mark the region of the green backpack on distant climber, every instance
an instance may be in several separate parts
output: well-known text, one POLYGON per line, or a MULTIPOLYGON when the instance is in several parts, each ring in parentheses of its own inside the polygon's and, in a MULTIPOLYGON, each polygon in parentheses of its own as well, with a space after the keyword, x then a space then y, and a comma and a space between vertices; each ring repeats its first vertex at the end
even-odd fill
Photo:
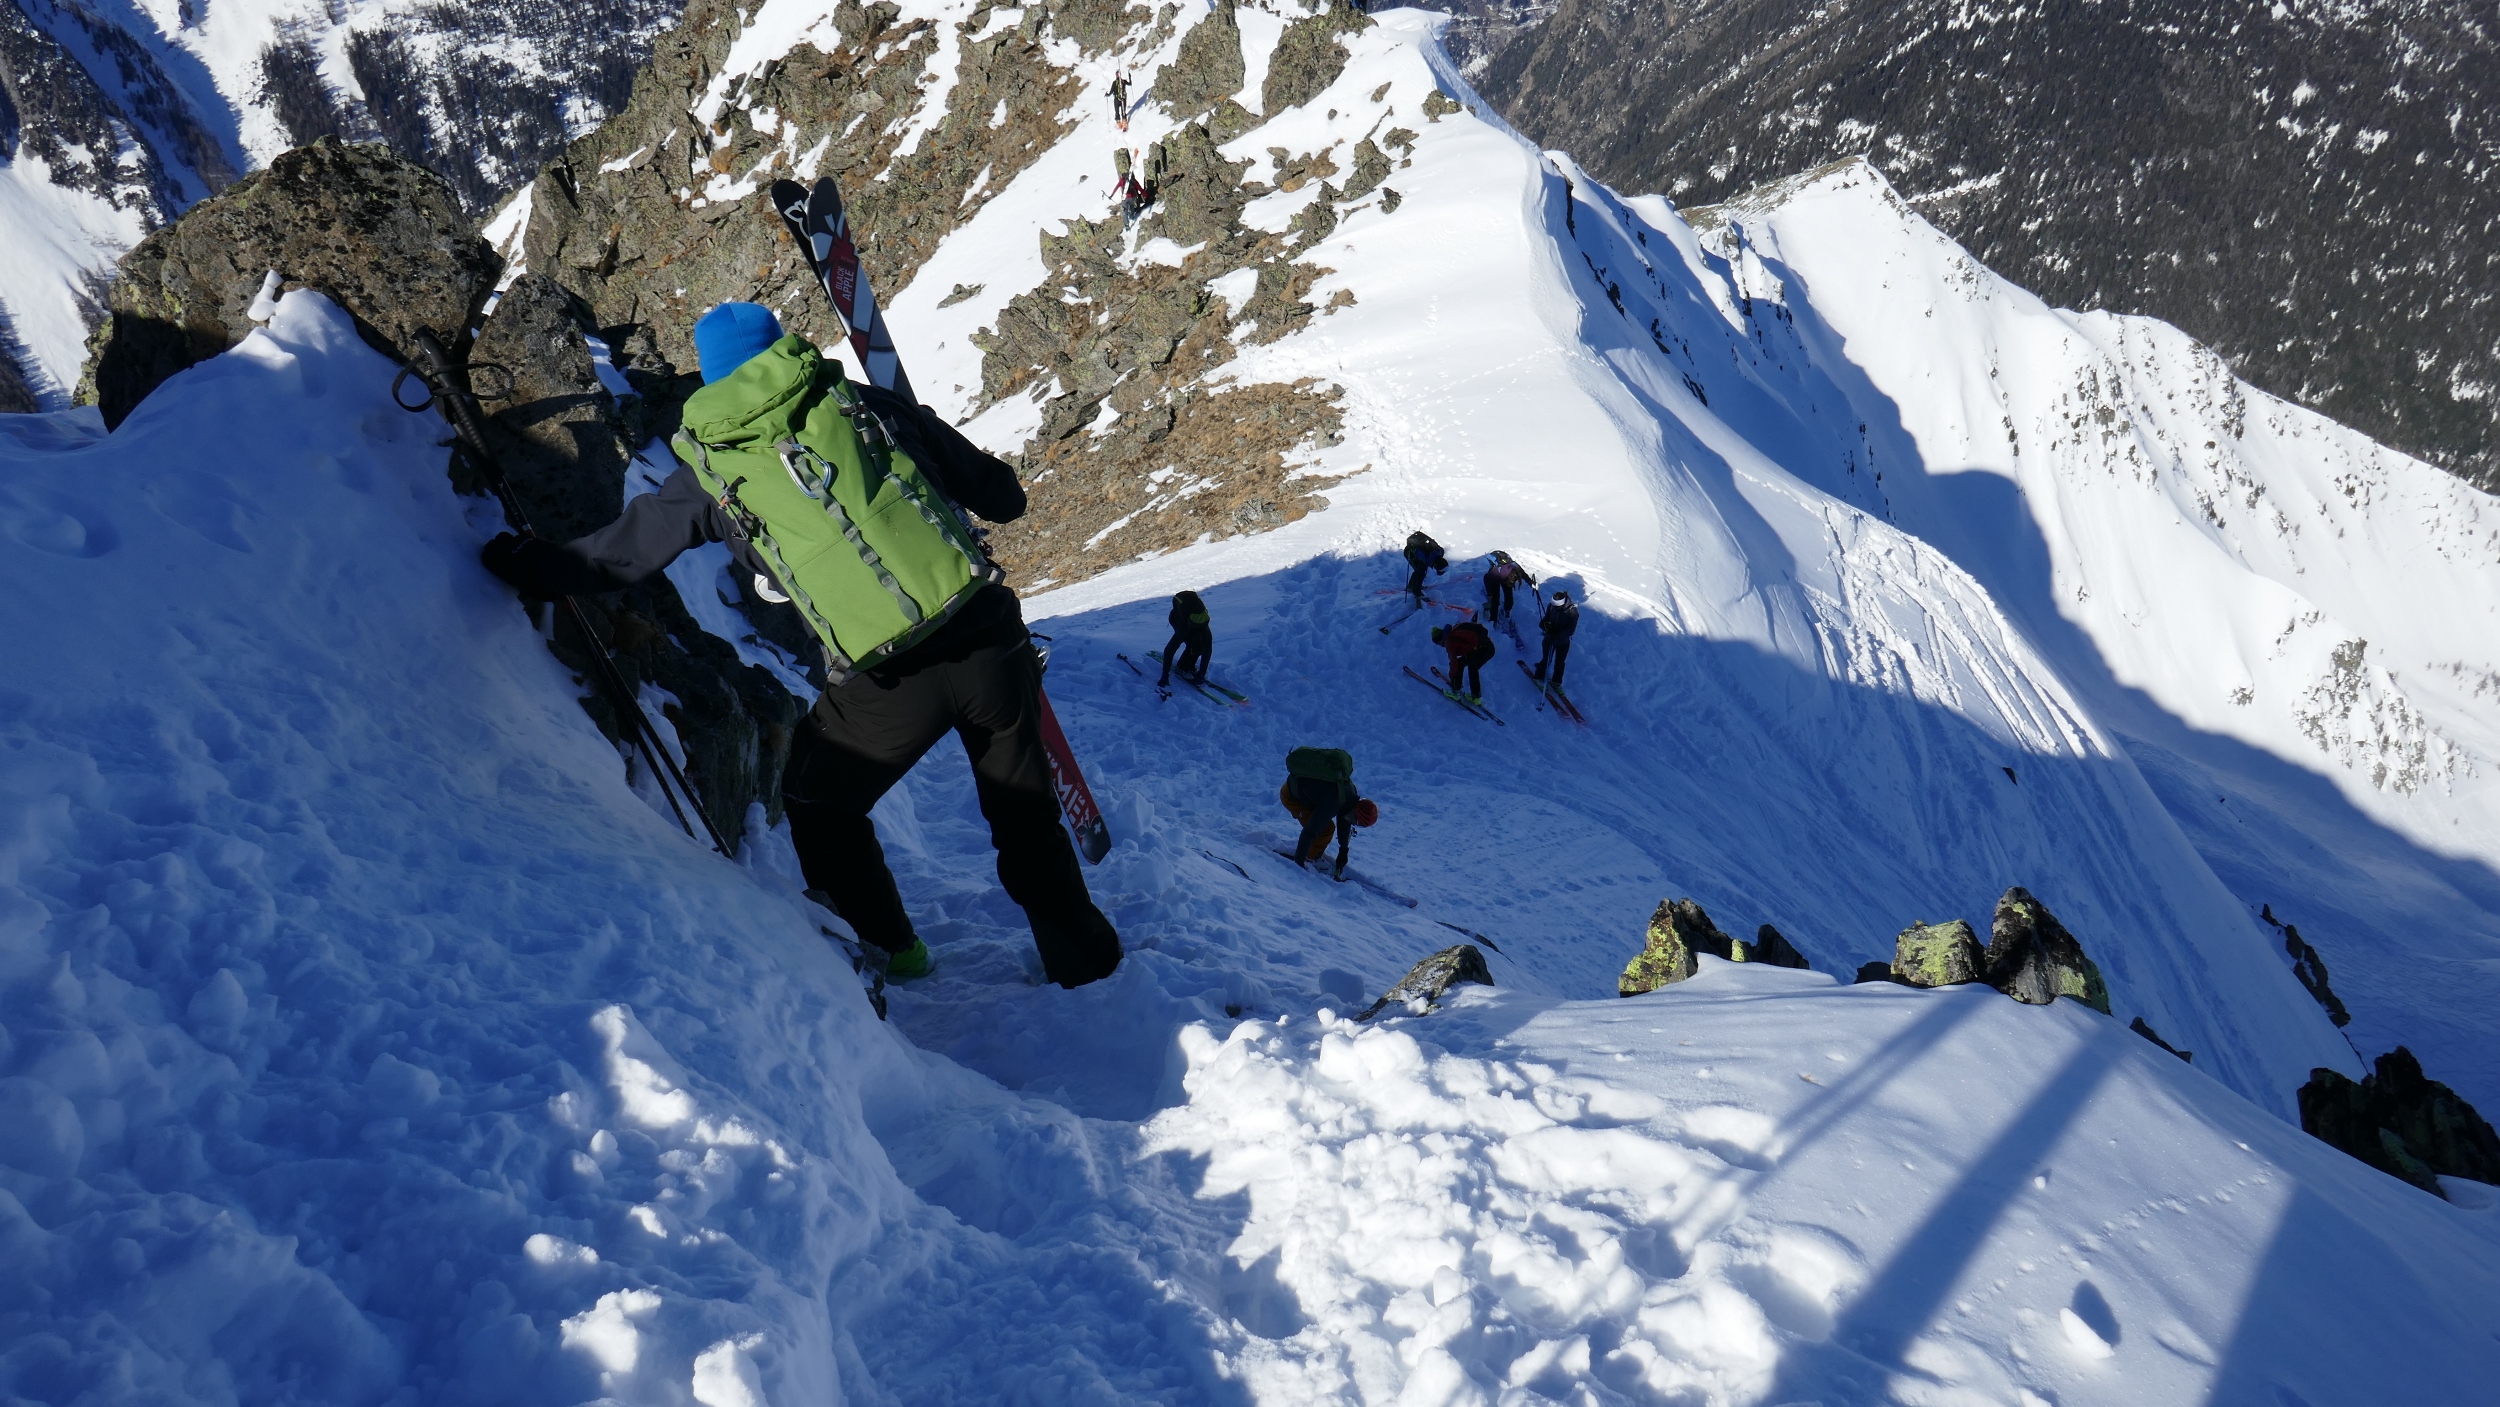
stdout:
POLYGON ((1351 782, 1354 770, 1354 763, 1350 753, 1343 749, 1311 747, 1298 747, 1289 752, 1287 763, 1289 775, 1339 783, 1351 782))
POLYGON ((784 337, 729 376, 696 391, 686 402, 672 446, 765 562, 827 651, 829 679, 836 685, 924 641, 984 586, 1004 579, 960 511, 897 444, 836 363, 794 334, 784 337))

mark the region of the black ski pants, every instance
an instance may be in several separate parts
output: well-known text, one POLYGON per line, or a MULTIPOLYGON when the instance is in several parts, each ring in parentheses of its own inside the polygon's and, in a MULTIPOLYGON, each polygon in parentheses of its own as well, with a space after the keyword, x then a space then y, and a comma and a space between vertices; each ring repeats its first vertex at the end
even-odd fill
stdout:
POLYGON ((1489 621, 1496 621, 1514 613, 1515 605, 1514 597, 1519 582, 1514 578, 1500 577, 1488 572, 1484 579, 1486 607, 1485 618, 1489 621))
POLYGON ((1495 658, 1495 648, 1488 644, 1465 656, 1452 656, 1449 677, 1450 687, 1459 692, 1482 697, 1481 667, 1495 658))
POLYGON ((1176 668, 1186 678, 1203 682, 1211 659, 1212 639, 1211 631, 1194 634, 1177 630, 1162 650, 1163 670, 1159 683, 1167 685, 1176 668))
POLYGON ((1544 638, 1541 657, 1535 672, 1538 679, 1547 681, 1557 688, 1562 686, 1564 670, 1571 647, 1571 637, 1548 635, 1544 638))
POLYGON ((1001 887, 1024 909, 1048 978, 1075 987, 1111 974, 1123 955, 1116 931, 1090 898, 1076 852, 1062 824, 1039 727, 1041 661, 1020 628, 952 651, 896 679, 862 674, 826 692, 800 725, 782 784, 792 835, 807 883, 831 896, 834 909, 868 942, 892 952, 910 947, 916 936, 868 814, 871 808, 946 732, 957 732, 972 765, 980 808, 990 827, 1001 887))
POLYGON ((1346 862, 1355 825, 1355 809, 1360 799, 1352 786, 1306 777, 1293 777, 1287 783, 1288 792, 1299 805, 1304 818, 1294 857, 1304 863, 1323 858, 1332 829, 1337 840, 1339 865, 1346 862))

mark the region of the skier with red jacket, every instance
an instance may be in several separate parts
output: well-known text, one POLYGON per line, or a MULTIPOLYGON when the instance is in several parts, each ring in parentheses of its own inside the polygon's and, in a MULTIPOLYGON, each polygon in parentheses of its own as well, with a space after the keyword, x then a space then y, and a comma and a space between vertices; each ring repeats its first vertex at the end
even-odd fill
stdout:
POLYGON ((1472 620, 1450 626, 1433 628, 1430 638, 1448 652, 1450 664, 1446 677, 1450 689, 1466 698, 1470 704, 1481 704, 1481 667, 1495 658, 1495 648, 1491 634, 1484 626, 1472 620))

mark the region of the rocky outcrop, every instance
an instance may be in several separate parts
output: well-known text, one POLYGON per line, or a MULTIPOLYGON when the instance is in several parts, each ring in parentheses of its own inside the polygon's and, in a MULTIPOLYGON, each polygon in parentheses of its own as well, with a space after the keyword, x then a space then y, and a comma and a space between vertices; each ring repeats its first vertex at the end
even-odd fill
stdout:
POLYGON ((1931 988, 1980 982, 1985 972, 1985 954, 1970 924, 1956 918, 1943 924, 1914 923, 1897 935, 1892 971, 1895 979, 1909 986, 1931 988))
POLYGON ((2332 988, 2328 968, 2321 954, 2301 936, 2297 926, 2281 922, 2271 912, 2270 905, 2261 906, 2261 918, 2283 935, 2285 949, 2292 959, 2294 976, 2328 1014, 2332 1023, 2339 1028, 2349 1025, 2352 1018, 2347 1008, 2332 988))
POLYGON ((1756 940, 1750 945, 1737 945, 1736 959, 1792 969, 1811 969, 1811 963, 1772 925, 1766 923, 1759 926, 1756 940))
POLYGON ((473 231, 452 192, 440 179, 374 144, 344 144, 332 139, 290 152, 151 235, 123 258, 79 388, 79 401, 99 406, 108 425, 119 424, 146 394, 178 371, 227 349, 252 330, 246 313, 272 268, 281 274, 286 289, 318 289, 352 315, 366 340, 395 361, 410 361, 413 332, 424 327, 457 342, 494 283, 502 263, 473 231))
POLYGON ((1459 944, 1435 953, 1421 961, 1356 1019, 1366 1021, 1394 1006, 1419 1014, 1434 1007, 1450 987, 1463 983, 1495 985, 1482 953, 1473 944, 1459 944))
MULTIPOLYGON (((39 161, 54 185, 99 197, 121 208, 140 211, 153 222, 179 204, 179 197, 156 154, 142 141, 129 116, 61 42, 29 16, 17 0, 0 0, 0 162, 39 161)), ((122 59, 130 87, 140 96, 169 86, 145 53, 109 54, 122 59)), ((199 136, 185 109, 174 109, 186 132, 199 136)))
POLYGON ((1725 959, 1731 958, 1736 940, 1719 930, 1699 904, 1688 897, 1661 901, 1648 923, 1643 950, 1628 963, 1618 981, 1618 996, 1631 997, 1692 978, 1698 970, 1697 955, 1707 953, 1725 959))
POLYGON ((1247 78, 1234 0, 1216 0, 1213 11, 1186 34, 1174 60, 1156 71, 1151 92, 1174 118, 1184 122, 1203 116, 1218 103, 1229 99, 1243 87, 1247 78))
POLYGON ((2500 1134, 2447 1085, 2427 1078, 2411 1051, 2401 1047, 2377 1058, 2375 1072, 2358 1083, 2333 1070, 2318 1068, 2297 1096, 2303 1129, 2369 1165, 2443 1197, 2436 1174, 2500 1185, 2500 1134))
POLYGON ((1800 969, 1810 968, 1808 960, 1771 924, 1760 925, 1755 942, 1747 943, 1719 930, 1696 900, 1681 898, 1661 901, 1649 921, 1643 949, 1627 965, 1617 984, 1619 996, 1631 997, 1691 978, 1698 972, 1697 956, 1705 953, 1728 961, 1800 969))
POLYGON ((2185 1062, 2192 1062, 2193 1053, 2173 1046, 2162 1038, 2139 1014, 2131 1020, 2130 1030, 2185 1062))
POLYGON ((1349 57, 1340 37, 1372 28, 1374 21, 1342 0, 1328 0, 1319 14, 1292 22, 1286 28, 1271 57, 1261 90, 1262 110, 1268 116, 1307 103, 1339 78, 1349 57))
POLYGON ((690 324, 713 303, 736 298, 772 305, 787 329, 826 344, 840 332, 763 193, 773 179, 838 178, 871 283, 888 302, 906 286, 941 239, 977 211, 1069 130, 1057 116, 1077 98, 1077 79, 1047 61, 1037 9, 1024 11, 1030 24, 996 24, 989 8, 950 28, 925 20, 901 21, 892 3, 845 5, 835 14, 840 43, 831 54, 804 43, 737 86, 731 100, 708 126, 692 118, 743 22, 730 0, 696 0, 681 27, 662 37, 622 113, 571 146, 535 181, 525 245, 527 262, 583 297, 602 326, 636 328, 670 361, 691 367, 690 324), (932 127, 904 154, 910 123, 897 120, 931 100, 923 83, 942 44, 955 49, 957 76, 932 127))
POLYGON ((2027 890, 2017 885, 2008 889, 1997 904, 1985 957, 1985 980, 1998 990, 2026 1004, 2046 1005, 2063 996, 2076 999, 2108 1016, 2111 1010, 2103 975, 2069 931, 2027 890))
MULTIPOLYGON (((617 349, 628 383, 649 394, 618 395, 597 373, 588 338, 597 334, 581 301, 542 274, 524 274, 497 300, 472 353, 473 364, 507 369, 475 376, 486 409, 490 447, 533 528, 561 541, 606 525, 620 514, 634 448, 665 434, 688 381, 646 344, 617 349)), ((626 591, 581 599, 583 611, 638 695, 646 683, 666 692, 660 710, 685 746, 685 773, 715 826, 734 846, 743 834, 750 804, 761 803, 768 826, 781 820, 780 776, 802 705, 770 671, 742 662, 735 647, 699 627, 667 576, 656 576, 626 591)), ((641 766, 613 700, 586 686, 583 706, 610 739, 619 743, 629 770, 641 766)), ((563 614, 556 615, 550 645, 577 675, 589 679, 593 644, 577 637, 563 614)), ((487 492, 488 485, 456 454, 452 460, 453 483, 464 492, 487 492)), ((772 633, 796 659, 814 658, 813 650, 791 649, 805 629, 793 616, 772 633)), ((789 614, 741 593, 749 610, 789 614)))

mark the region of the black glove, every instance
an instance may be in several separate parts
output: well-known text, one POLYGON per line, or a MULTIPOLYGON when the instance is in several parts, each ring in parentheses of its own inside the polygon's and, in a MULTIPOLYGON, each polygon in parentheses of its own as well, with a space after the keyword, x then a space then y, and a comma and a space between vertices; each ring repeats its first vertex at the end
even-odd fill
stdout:
POLYGON ((546 575, 543 557, 550 547, 542 539, 503 532, 481 547, 480 561, 490 572, 512 587, 527 601, 551 600, 561 593, 549 591, 544 583, 546 575))

